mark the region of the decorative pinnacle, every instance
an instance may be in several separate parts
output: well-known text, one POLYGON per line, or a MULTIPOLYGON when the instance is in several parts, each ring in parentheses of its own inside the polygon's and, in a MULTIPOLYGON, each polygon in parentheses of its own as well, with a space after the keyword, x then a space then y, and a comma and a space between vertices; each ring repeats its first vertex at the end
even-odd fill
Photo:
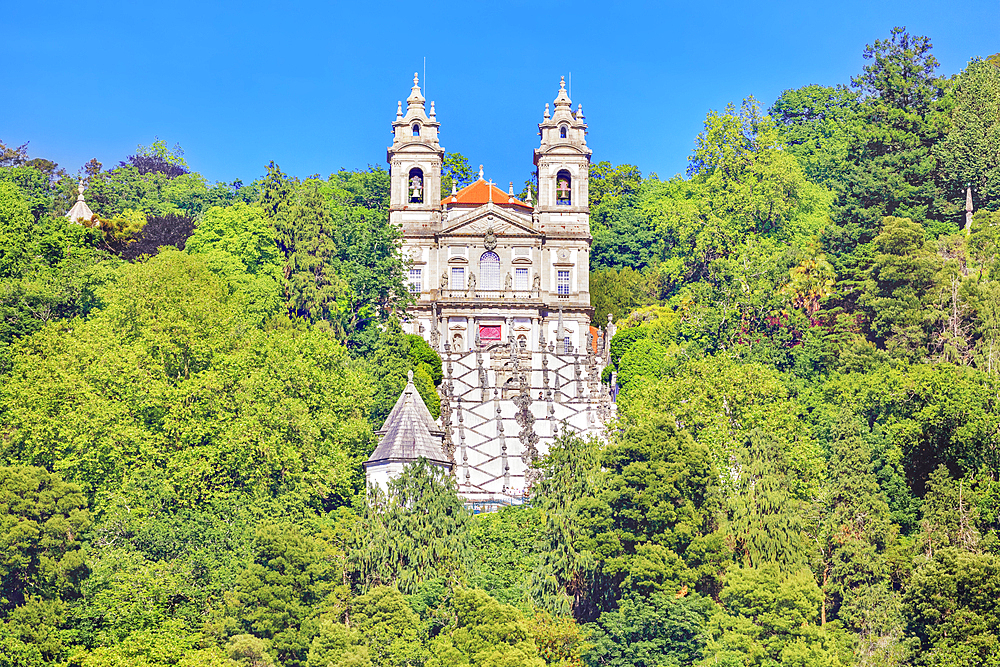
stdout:
POLYGON ((550 117, 549 104, 547 103, 545 104, 544 119, 549 119, 550 117))
POLYGON ((430 113, 430 117, 434 118, 436 114, 435 107, 435 102, 431 101, 430 113))
POLYGON ((515 196, 514 195, 513 186, 513 182, 510 182, 509 185, 508 195, 511 197, 515 196))
POLYGON ((408 374, 407 375, 408 379, 408 383, 412 383, 413 381, 413 372, 412 370, 408 370, 408 374))
POLYGON ((457 185, 455 181, 453 179, 452 184, 451 196, 456 196, 457 194, 457 185))
POLYGON ((565 86, 565 77, 561 77, 559 93, 554 101, 556 109, 565 108, 571 112, 571 101, 567 93, 565 86))
POLYGON ((421 93, 418 80, 418 74, 414 73, 414 83, 409 97, 407 98, 408 108, 417 107, 422 109, 425 100, 421 93))
POLYGON ((78 185, 78 196, 77 201, 81 201, 80 202, 84 201, 84 188, 83 181, 81 180, 78 185))
POLYGON ((484 179, 484 173, 483 166, 482 163, 479 167, 479 179, 482 180, 484 179))
POLYGON ((401 101, 397 101, 397 110, 396 115, 398 120, 402 118, 402 114, 401 101))

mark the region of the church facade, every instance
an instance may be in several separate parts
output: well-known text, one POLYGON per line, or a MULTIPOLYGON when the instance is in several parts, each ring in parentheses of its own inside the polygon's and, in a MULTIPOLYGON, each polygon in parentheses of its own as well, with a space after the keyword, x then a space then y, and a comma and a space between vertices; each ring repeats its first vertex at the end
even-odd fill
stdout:
POLYGON ((613 331, 592 327, 589 282, 590 233, 588 199, 588 176, 591 153, 581 106, 575 112, 562 82, 551 113, 547 103, 539 129, 540 143, 533 156, 538 185, 538 201, 516 199, 512 184, 506 193, 483 176, 465 188, 441 195, 441 174, 444 154, 433 101, 427 111, 416 75, 404 110, 400 101, 392 127, 394 141, 387 151, 391 180, 390 221, 402 228, 404 257, 409 263, 409 286, 415 302, 408 310, 404 330, 423 336, 442 357, 446 376, 441 386, 442 410, 440 421, 444 458, 451 462, 461 495, 471 502, 503 504, 523 497, 532 482, 531 462, 544 454, 561 429, 600 437, 615 408, 601 380, 613 331))

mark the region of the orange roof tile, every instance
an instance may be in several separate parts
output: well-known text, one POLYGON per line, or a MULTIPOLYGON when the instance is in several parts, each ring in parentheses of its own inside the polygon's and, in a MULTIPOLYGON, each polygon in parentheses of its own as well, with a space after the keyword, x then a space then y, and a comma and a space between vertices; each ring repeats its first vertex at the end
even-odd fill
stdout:
POLYGON ((498 205, 511 205, 529 209, 533 207, 509 195, 495 185, 491 186, 486 180, 480 179, 458 191, 455 195, 450 195, 441 202, 445 204, 481 205, 488 203, 490 196, 490 188, 492 187, 492 202, 498 205))

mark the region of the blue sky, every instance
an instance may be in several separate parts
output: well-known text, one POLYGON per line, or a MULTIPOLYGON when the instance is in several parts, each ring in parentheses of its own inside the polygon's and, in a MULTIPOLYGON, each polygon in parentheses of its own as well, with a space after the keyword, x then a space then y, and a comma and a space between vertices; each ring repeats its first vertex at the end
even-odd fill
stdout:
POLYGON ((183 146, 188 164, 211 180, 255 179, 272 159, 287 173, 303 176, 384 163, 397 100, 406 98, 414 72, 427 67, 426 93, 436 104, 443 146, 485 166, 487 178, 519 185, 528 177, 544 104, 555 98, 560 75, 572 75, 572 101, 583 104, 595 160, 631 163, 665 178, 682 171, 707 112, 753 94, 766 107, 785 89, 811 84, 847 83, 863 66, 862 49, 897 25, 930 37, 943 74, 958 73, 972 57, 1000 52, 1000 0, 917 1, 593 3, 580 0, 556 3, 498 2, 226 2, 39 2, 4 0, 0 20, 5 38, 0 43, 0 140, 11 146, 30 141, 29 154, 52 159, 74 174, 93 156, 109 167, 155 137, 183 146))

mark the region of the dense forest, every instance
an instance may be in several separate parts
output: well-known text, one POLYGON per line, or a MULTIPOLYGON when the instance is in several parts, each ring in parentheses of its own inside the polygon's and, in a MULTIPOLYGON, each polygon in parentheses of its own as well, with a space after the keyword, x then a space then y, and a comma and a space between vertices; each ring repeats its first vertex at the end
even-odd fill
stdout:
MULTIPOLYGON (((388 224, 388 173, 380 167, 296 179, 272 163, 254 182, 212 183, 188 167, 181 149, 156 140, 109 169, 92 160, 75 175, 22 147, 0 146, 0 666, 434 667, 1000 665, 1000 55, 974 59, 955 77, 940 76, 929 39, 896 29, 864 50, 865 66, 849 83, 786 90, 767 110, 753 98, 708 113, 684 173, 666 181, 631 166, 597 162, 590 172, 594 322, 613 317, 618 327, 604 381, 618 384, 618 416, 605 443, 564 435, 542 461, 530 504, 472 516, 447 475, 421 461, 381 493, 366 493, 361 465, 411 369, 424 400, 436 412, 442 361, 420 337, 403 335, 398 322, 408 302, 399 231, 388 224), (82 178, 94 217, 84 226, 65 219, 82 178)), ((443 189, 473 178, 466 158, 450 154, 443 189)))

